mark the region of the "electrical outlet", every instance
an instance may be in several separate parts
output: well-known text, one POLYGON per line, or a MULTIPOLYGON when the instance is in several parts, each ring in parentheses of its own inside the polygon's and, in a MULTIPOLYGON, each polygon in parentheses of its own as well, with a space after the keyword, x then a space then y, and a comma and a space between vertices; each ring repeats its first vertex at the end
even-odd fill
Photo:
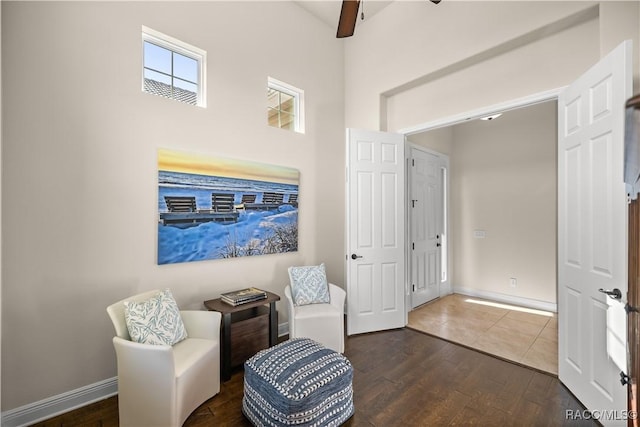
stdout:
POLYGON ((509 284, 511 285, 509 286, 515 288, 517 285, 517 279, 515 278, 510 278, 509 284))

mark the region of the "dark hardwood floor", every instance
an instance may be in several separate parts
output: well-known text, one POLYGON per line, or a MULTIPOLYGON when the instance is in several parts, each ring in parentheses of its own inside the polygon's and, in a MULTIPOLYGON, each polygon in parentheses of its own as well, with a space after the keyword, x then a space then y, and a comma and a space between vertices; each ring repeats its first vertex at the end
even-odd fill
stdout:
MULTIPOLYGON (((461 425, 496 426, 533 426, 598 425, 592 421, 572 421, 567 419, 567 411, 580 411, 584 409, 571 393, 553 376, 499 359, 410 329, 400 329, 348 337, 345 353, 354 366, 354 395, 355 413, 345 426, 438 426, 461 425)), ((231 380, 222 384, 220 393, 199 407, 186 421, 185 426, 251 426, 241 413, 241 404, 243 393, 243 374, 241 368, 233 373, 231 380)), ((34 425, 39 427, 68 426, 118 426, 117 396, 34 425)))

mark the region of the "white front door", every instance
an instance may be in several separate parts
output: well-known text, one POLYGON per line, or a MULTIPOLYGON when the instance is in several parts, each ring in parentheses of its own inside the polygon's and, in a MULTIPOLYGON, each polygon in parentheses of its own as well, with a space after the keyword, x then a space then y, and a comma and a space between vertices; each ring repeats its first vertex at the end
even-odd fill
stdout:
POLYGON ((348 129, 347 134, 347 238, 347 331, 349 335, 374 331, 404 327, 406 323, 406 315, 404 307, 405 283, 405 214, 404 135, 348 129))
POLYGON ((607 328, 626 328, 625 324, 617 326, 607 323, 609 298, 598 290, 619 288, 626 300, 627 272, 626 198, 623 177, 624 116, 625 101, 631 94, 631 47, 628 41, 617 48, 562 92, 558 100, 558 300, 559 326, 559 378, 587 408, 601 415, 599 421, 605 425, 627 425, 623 419, 627 404, 627 388, 620 383, 620 370, 607 350, 607 328))
POLYGON ((441 239, 443 232, 443 197, 442 172, 443 162, 438 155, 413 147, 411 151, 410 162, 410 191, 409 210, 410 220, 411 298, 411 306, 414 308, 440 296, 441 270, 441 239))

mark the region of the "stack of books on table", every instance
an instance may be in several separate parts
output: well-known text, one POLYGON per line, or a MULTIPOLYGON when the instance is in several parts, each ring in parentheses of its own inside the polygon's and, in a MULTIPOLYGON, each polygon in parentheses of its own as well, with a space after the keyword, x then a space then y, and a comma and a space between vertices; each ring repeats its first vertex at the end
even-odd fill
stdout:
POLYGON ((257 301, 268 298, 266 292, 257 288, 252 287, 249 288, 231 292, 221 294, 221 300, 226 303, 234 306, 257 301))

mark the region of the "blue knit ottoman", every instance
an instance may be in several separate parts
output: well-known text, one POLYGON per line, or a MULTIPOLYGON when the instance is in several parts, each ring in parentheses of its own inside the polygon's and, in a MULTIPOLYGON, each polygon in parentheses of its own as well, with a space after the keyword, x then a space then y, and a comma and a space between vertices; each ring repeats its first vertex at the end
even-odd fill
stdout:
POLYGON ((256 426, 339 426, 354 413, 352 383, 353 369, 348 359, 339 353, 324 347, 316 342, 306 338, 299 338, 289 340, 268 349, 262 350, 245 362, 244 368, 244 392, 242 412, 256 426))

